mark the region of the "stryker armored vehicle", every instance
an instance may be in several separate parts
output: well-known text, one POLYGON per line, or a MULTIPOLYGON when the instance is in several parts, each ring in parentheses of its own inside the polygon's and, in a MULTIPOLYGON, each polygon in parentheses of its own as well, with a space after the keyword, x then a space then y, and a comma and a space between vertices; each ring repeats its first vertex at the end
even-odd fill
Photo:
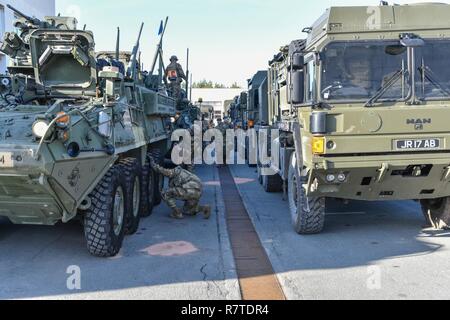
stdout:
POLYGON ((170 118, 175 115, 175 101, 150 85, 163 77, 144 73, 138 60, 140 31, 138 41, 130 54, 119 52, 119 42, 112 58, 96 57, 93 32, 77 30, 76 18, 48 17, 42 21, 27 16, 10 7, 20 17, 15 26, 18 32, 6 33, 0 50, 11 58, 9 72, 16 103, 7 108, 2 108, 0 114, 0 214, 16 224, 53 225, 61 221, 65 223, 78 217, 83 221, 87 246, 91 254, 102 257, 114 256, 119 252, 125 234, 133 234, 138 228, 140 218, 150 215, 154 206, 160 202, 160 180, 149 166, 149 156, 159 160, 170 147, 170 118))
POLYGON ((280 139, 273 139, 280 152, 280 165, 270 164, 287 190, 293 225, 299 234, 312 234, 321 232, 324 227, 327 198, 373 201, 388 200, 419 200, 427 219, 437 228, 449 226, 450 222, 450 71, 448 64, 450 49, 450 4, 386 5, 379 7, 332 7, 310 27, 303 29, 308 36, 306 40, 293 41, 290 45, 283 47, 270 63, 268 79, 269 129, 279 129, 280 139))

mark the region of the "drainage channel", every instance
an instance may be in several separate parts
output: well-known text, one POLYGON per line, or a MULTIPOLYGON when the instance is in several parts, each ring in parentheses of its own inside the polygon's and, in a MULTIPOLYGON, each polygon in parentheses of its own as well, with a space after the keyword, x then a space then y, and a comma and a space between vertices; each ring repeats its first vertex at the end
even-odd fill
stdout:
POLYGON ((243 300, 286 300, 285 296, 271 264, 258 236, 252 222, 244 205, 230 170, 227 166, 219 167, 219 172, 225 206, 227 225, 241 290, 243 300))

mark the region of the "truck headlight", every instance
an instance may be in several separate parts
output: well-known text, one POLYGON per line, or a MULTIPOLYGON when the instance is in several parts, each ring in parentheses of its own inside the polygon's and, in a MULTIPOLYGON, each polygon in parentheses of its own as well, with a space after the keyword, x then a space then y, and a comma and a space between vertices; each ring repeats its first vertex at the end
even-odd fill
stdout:
POLYGON ((70 117, 67 113, 63 112, 58 112, 56 116, 57 117, 56 122, 56 124, 59 126, 57 127, 65 128, 69 125, 70 121, 70 117))
POLYGON ((42 120, 38 120, 34 122, 32 126, 32 132, 35 137, 40 139, 43 138, 49 128, 49 123, 46 121, 42 120))

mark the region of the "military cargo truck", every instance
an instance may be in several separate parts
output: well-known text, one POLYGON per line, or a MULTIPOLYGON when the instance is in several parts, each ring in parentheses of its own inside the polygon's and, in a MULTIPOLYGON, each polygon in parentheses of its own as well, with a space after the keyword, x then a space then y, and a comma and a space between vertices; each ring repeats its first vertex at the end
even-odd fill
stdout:
POLYGON ((234 127, 234 128, 239 129, 237 128, 242 129, 247 128, 247 103, 248 97, 247 99, 248 94, 246 91, 242 91, 240 95, 235 97, 234 102, 231 107, 230 114, 231 121, 234 127))
POLYGON ((420 4, 370 7, 332 7, 310 27, 304 29, 308 39, 295 41, 281 49, 270 63, 268 75, 268 104, 270 128, 279 130, 280 136, 275 142, 280 152, 280 164, 271 166, 287 188, 292 221, 296 231, 301 234, 320 233, 324 227, 327 198, 373 201, 388 200, 420 200, 426 218, 436 227, 448 226, 450 222, 450 72, 447 58, 450 53, 450 4, 420 4))
POLYGON ((258 71, 248 82, 247 115, 248 113, 248 127, 253 129, 256 125, 260 125, 263 120, 262 118, 267 118, 267 108, 262 108, 263 105, 267 105, 267 71, 258 71))
POLYGON ((0 110, 0 184, 2 191, 0 195, 0 214, 16 224, 53 225, 61 221, 65 223, 79 217, 83 222, 87 246, 91 254, 102 257, 114 256, 119 252, 125 234, 133 234, 138 228, 140 218, 150 215, 154 206, 161 200, 159 190, 161 182, 150 167, 149 157, 160 159, 170 147, 168 124, 175 113, 175 100, 147 85, 147 74, 143 72, 137 58, 139 53, 139 39, 131 53, 120 53, 117 46, 116 54, 105 59, 105 55, 96 57, 93 32, 78 30, 76 18, 48 17, 41 21, 27 16, 11 7, 19 17, 16 26, 18 32, 6 33, 0 50, 11 58, 9 69, 15 103, 0 110))

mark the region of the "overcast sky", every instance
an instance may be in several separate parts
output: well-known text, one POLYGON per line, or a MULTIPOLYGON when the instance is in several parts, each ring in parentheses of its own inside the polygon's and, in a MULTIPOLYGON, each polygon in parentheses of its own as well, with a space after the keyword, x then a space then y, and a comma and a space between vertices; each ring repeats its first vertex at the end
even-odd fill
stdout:
MULTIPOLYGON (((160 20, 168 16, 170 17, 164 45, 166 60, 173 54, 178 55, 181 63, 185 65, 186 50, 189 46, 191 52, 190 67, 195 81, 206 79, 229 85, 235 81, 244 86, 247 79, 259 69, 267 69, 267 63, 280 47, 304 36, 301 31, 304 27, 309 26, 324 12, 327 7, 339 5, 378 5, 380 1, 336 0, 305 1, 297 0, 132 0, 125 1, 106 0, 56 0, 58 13, 77 16, 81 27, 87 23, 87 29, 94 31, 97 46, 97 50, 115 50, 116 26, 122 29, 121 50, 131 50, 137 36, 140 23, 146 22, 142 40, 143 62, 148 66, 151 62, 155 50, 160 20)), ((436 0, 407 1, 398 0, 394 3, 435 2, 436 0)))

